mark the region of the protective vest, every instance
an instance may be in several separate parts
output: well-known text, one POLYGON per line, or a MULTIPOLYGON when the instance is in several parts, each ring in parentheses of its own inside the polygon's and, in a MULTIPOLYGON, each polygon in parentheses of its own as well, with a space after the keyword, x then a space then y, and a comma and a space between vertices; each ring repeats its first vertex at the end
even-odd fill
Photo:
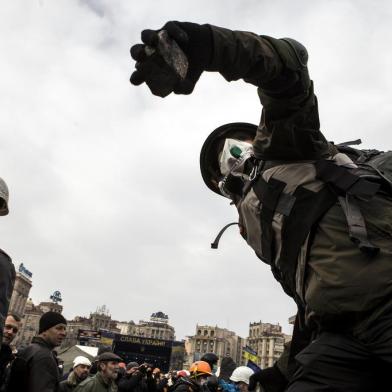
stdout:
POLYGON ((264 166, 254 180, 246 186, 247 190, 237 206, 239 213, 239 223, 242 228, 244 238, 261 260, 269 264, 274 275, 288 294, 293 297, 300 307, 305 308, 304 288, 306 276, 306 265, 318 224, 332 207, 339 205, 346 218, 347 232, 353 247, 357 247, 369 258, 376 257, 380 249, 369 240, 365 220, 359 207, 359 202, 371 202, 375 195, 392 195, 392 152, 382 153, 378 151, 359 151, 346 146, 339 146, 340 152, 329 159, 301 162, 276 162, 270 167, 264 166))

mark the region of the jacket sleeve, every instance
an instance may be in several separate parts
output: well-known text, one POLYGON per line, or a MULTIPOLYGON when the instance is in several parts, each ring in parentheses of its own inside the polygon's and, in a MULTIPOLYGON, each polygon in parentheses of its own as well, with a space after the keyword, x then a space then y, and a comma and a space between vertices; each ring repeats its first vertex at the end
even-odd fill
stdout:
POLYGON ((328 154, 328 145, 320 130, 317 100, 314 94, 312 81, 310 80, 307 65, 307 52, 305 47, 297 41, 290 39, 277 39, 266 36, 260 36, 250 32, 234 31, 214 26, 210 26, 212 33, 213 50, 211 60, 207 70, 219 72, 226 80, 232 81, 241 79, 258 87, 258 95, 263 108, 261 119, 254 145, 256 157, 266 160, 292 160, 317 159, 328 154))
POLYGON ((236 31, 214 26, 210 26, 212 33, 212 41, 213 49, 211 62, 207 70, 219 72, 227 81, 233 81, 241 79, 256 86, 260 87, 264 84, 276 79, 283 71, 283 64, 273 47, 267 40, 253 33, 241 31, 236 31))

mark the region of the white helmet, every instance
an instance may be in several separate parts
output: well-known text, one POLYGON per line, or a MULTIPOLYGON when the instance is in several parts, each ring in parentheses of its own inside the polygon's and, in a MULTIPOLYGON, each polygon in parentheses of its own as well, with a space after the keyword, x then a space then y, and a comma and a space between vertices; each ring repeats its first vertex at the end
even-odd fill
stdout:
POLYGON ((9 211, 8 209, 9 191, 7 185, 3 179, 1 177, 0 179, 0 216, 2 216, 7 215, 9 211))
POLYGON ((245 384, 249 384, 249 378, 254 374, 253 370, 246 366, 240 366, 235 369, 230 377, 230 380, 234 382, 244 382, 245 384))
POLYGON ((74 368, 80 365, 91 366, 91 361, 87 358, 83 356, 76 356, 73 362, 73 368, 74 368))

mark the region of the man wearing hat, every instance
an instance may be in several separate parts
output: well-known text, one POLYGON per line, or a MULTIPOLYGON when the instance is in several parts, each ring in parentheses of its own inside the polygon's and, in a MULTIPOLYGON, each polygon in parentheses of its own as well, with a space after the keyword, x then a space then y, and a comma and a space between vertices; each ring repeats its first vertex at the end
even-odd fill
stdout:
POLYGON ((59 392, 69 392, 74 390, 78 384, 85 380, 88 376, 91 365, 91 361, 87 358, 83 356, 77 356, 73 362, 73 369, 69 374, 67 380, 60 382, 59 392))
MULTIPOLYGON (((146 84, 154 95, 164 97, 172 92, 176 94, 191 94, 203 71, 218 72, 228 81, 242 80, 255 86, 263 108, 259 125, 240 123, 225 124, 212 132, 202 147, 200 161, 203 180, 212 191, 231 200, 239 215, 238 225, 242 236, 260 260, 269 265, 273 276, 296 304, 298 309, 287 366, 270 368, 268 375, 271 380, 267 383, 255 374, 265 391, 286 390, 290 392, 307 391, 358 391, 382 390, 377 385, 386 374, 390 391, 389 375, 392 370, 392 257, 392 184, 391 153, 357 150, 349 147, 350 143, 336 145, 328 142, 320 129, 317 100, 307 67, 308 53, 302 44, 290 38, 275 38, 250 32, 236 31, 206 24, 171 21, 158 30, 143 30, 142 42, 131 47, 131 55, 136 62, 131 81, 134 85, 146 84)), ((212 246, 217 248, 221 232, 212 246)))
POLYGON ((101 354, 98 358, 98 372, 94 376, 83 381, 75 388, 74 392, 117 392, 118 390, 115 380, 117 379, 119 371, 119 363, 123 360, 118 356, 111 352, 106 352, 101 354))
POLYGON ((59 372, 56 354, 54 348, 60 346, 66 335, 66 329, 67 321, 60 313, 49 311, 41 316, 39 323, 39 335, 33 338, 32 343, 18 354, 12 365, 9 385, 7 391, 14 392, 18 392, 22 391, 29 392, 57 392, 59 385, 59 372))

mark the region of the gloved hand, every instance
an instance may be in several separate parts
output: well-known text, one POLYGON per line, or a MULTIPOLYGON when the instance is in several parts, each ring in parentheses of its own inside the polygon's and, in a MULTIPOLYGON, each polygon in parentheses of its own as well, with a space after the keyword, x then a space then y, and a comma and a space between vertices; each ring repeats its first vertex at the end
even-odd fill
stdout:
POLYGON ((257 388, 257 383, 261 383, 260 384, 264 392, 281 392, 285 391, 288 381, 283 375, 276 364, 272 367, 267 368, 255 373, 250 377, 248 391, 253 391, 257 388))
POLYGON ((143 44, 137 44, 131 47, 131 56, 136 61, 135 70, 131 76, 130 80, 132 84, 139 85, 145 82, 148 86, 153 94, 163 97, 173 92, 176 94, 190 94, 193 90, 201 74, 208 66, 211 60, 212 54, 212 33, 209 25, 200 25, 193 23, 172 21, 167 23, 159 30, 146 30, 142 31, 141 37, 143 44), (170 39, 174 40, 183 52, 188 60, 188 67, 185 78, 181 79, 174 70, 170 70, 168 65, 158 48, 160 39, 159 34, 162 30, 166 31, 170 39))

